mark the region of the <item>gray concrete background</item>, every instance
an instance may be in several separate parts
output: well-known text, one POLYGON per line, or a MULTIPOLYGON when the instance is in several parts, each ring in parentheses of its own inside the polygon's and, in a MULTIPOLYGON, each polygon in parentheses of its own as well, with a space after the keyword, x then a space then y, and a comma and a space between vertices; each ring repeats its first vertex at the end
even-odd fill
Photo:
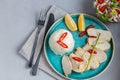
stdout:
MULTIPOLYGON (((95 15, 92 3, 93 3, 93 0, 0 0, 0 80, 56 80, 47 74, 41 71, 39 71, 37 76, 31 76, 29 72, 30 72, 30 69, 26 69, 25 64, 26 66, 26 62, 19 54, 18 56, 18 51, 21 46, 26 39, 35 27, 36 25, 37 19, 38 19, 36 15, 38 15, 38 14, 41 9, 42 8, 46 7, 52 4, 56 5, 56 6, 60 7, 70 13, 78 13, 82 12, 95 16, 95 15)), ((119 80, 120 78, 120 41, 120 23, 105 23, 111 31, 113 35, 115 42, 115 52, 114 57, 112 62, 108 68, 103 74, 93 80, 119 80)))

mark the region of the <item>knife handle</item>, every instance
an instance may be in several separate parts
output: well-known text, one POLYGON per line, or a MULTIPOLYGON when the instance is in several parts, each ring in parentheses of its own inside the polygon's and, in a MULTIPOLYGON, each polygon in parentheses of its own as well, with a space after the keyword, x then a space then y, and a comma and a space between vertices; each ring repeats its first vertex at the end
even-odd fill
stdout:
POLYGON ((55 21, 55 17, 54 17, 53 13, 50 13, 47 25, 45 31, 45 33, 44 38, 47 32, 54 22, 55 21))
POLYGON ((34 77, 37 73, 37 71, 39 63, 40 58, 43 48, 43 42, 42 44, 42 48, 40 50, 39 54, 35 63, 32 68, 32 74, 34 77))
POLYGON ((38 40, 39 32, 40 32, 39 25, 35 36, 35 38, 34 43, 32 49, 31 56, 29 61, 28 66, 29 67, 31 68, 33 64, 34 57, 37 44, 38 40))

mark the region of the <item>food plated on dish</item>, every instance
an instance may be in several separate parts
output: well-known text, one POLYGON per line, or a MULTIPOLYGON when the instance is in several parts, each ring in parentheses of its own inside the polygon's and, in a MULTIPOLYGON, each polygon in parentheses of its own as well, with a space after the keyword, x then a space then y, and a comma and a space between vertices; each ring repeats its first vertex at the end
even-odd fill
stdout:
POLYGON ((94 5, 94 6, 96 10, 97 15, 102 19, 106 21, 113 22, 120 22, 120 0, 95 0, 94 5))
POLYGON ((105 25, 95 18, 90 16, 86 14, 80 14, 72 15, 66 14, 64 18, 62 18, 55 23, 53 25, 48 32, 45 40, 44 49, 46 58, 52 68, 60 75, 69 79, 88 79, 93 77, 104 71, 110 62, 112 58, 113 52, 113 48, 114 46, 111 32, 107 29, 105 25))

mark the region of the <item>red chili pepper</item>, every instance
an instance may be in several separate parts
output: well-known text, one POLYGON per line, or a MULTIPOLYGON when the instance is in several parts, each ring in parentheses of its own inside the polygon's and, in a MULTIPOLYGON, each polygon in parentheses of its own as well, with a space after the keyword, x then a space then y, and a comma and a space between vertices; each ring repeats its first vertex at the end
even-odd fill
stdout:
POLYGON ((98 38, 95 36, 88 36, 91 38, 98 38))
POLYGON ((117 0, 115 1, 120 3, 120 0, 117 0))
MULTIPOLYGON (((89 49, 88 52, 91 53, 92 53, 93 50, 91 49, 89 49)), ((94 54, 98 54, 96 53, 98 52, 94 51, 94 54)))
POLYGON ((104 0, 98 0, 96 1, 100 4, 104 3, 104 0))
POLYGON ((104 12, 106 8, 108 5, 106 5, 108 4, 104 5, 98 9, 102 12, 104 12))
POLYGON ((69 33, 66 32, 64 33, 60 36, 60 37, 58 41, 62 41, 67 35, 69 33))
POLYGON ((87 33, 87 30, 91 28, 96 28, 92 25, 88 25, 90 26, 87 26, 86 31, 87 33))
POLYGON ((68 48, 68 46, 64 43, 60 41, 57 41, 58 44, 65 48, 68 48))
POLYGON ((118 14, 120 14, 120 10, 119 9, 115 9, 118 14))
POLYGON ((83 62, 83 59, 82 59, 78 57, 73 57, 71 58, 79 62, 83 62))
POLYGON ((82 36, 86 35, 88 29, 93 28, 95 27, 92 25, 88 25, 90 26, 86 26, 88 27, 84 30, 86 31, 84 31, 79 34, 79 37, 84 37, 82 36))
POLYGON ((84 37, 82 36, 86 35, 86 31, 82 31, 79 35, 79 37, 84 37))

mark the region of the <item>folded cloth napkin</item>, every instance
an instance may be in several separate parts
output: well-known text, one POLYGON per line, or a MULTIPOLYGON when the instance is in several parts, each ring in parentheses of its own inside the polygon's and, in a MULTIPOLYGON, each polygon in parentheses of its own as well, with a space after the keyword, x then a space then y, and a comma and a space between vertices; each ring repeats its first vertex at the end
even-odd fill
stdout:
MULTIPOLYGON (((45 29, 48 19, 50 13, 53 13, 55 18, 55 21, 64 16, 66 13, 65 11, 59 8, 54 5, 48 8, 47 9, 48 12, 47 13, 45 23, 44 28, 42 28, 40 34, 39 33, 39 38, 35 54, 33 62, 35 62, 36 59, 38 54, 41 47, 41 43, 42 45, 41 41, 42 41, 40 37, 45 35, 44 34, 45 29)), ((27 39, 25 43, 22 47, 19 52, 27 61, 29 61, 31 54, 32 47, 34 42, 35 36, 37 29, 36 27, 35 29, 28 39, 27 39)), ((43 71, 49 74, 58 80, 64 80, 64 78, 60 77, 54 70, 53 72, 53 68, 52 70, 45 58, 44 53, 43 51, 40 58, 39 68, 43 71)))

